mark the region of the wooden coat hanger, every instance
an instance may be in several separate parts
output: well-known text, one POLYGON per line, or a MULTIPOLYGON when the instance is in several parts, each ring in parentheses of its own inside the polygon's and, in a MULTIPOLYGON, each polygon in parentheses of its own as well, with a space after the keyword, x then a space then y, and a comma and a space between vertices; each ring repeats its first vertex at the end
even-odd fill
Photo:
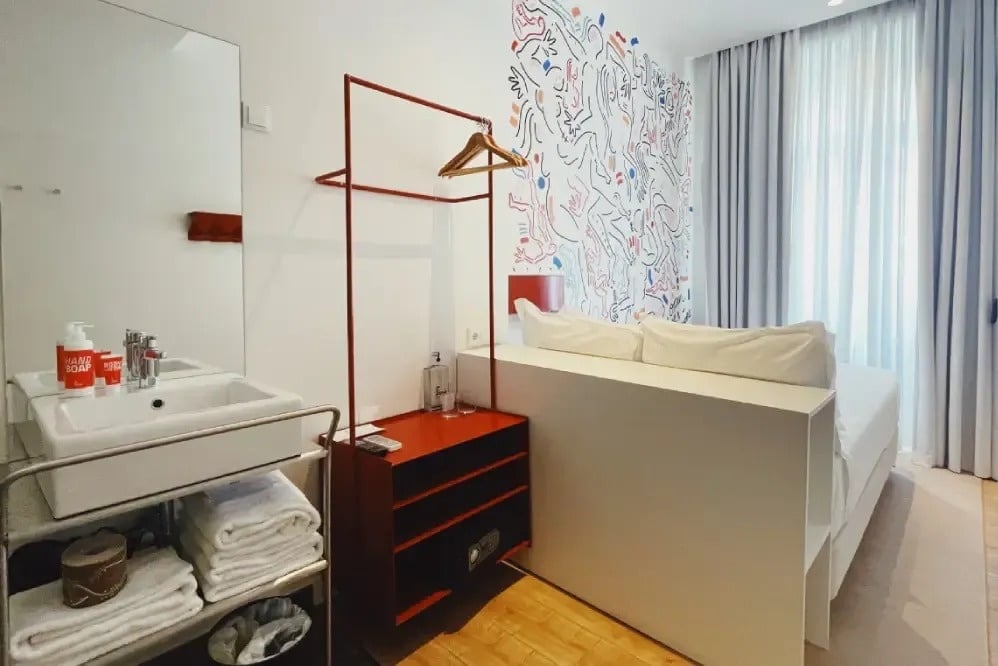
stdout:
POLYGON ((504 149, 496 143, 491 135, 476 131, 470 138, 464 148, 440 169, 437 176, 446 177, 452 177, 516 167, 527 167, 527 162, 522 156, 504 149), (490 165, 474 167, 464 167, 472 160, 484 151, 488 151, 500 158, 500 162, 490 165))

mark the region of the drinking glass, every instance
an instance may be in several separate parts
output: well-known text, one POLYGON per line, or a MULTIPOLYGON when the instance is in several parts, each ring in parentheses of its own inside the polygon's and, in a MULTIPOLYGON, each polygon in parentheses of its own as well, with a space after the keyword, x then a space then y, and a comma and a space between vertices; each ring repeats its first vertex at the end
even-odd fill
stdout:
POLYGON ((440 395, 442 415, 445 418, 454 418, 460 415, 455 408, 456 398, 456 393, 452 392, 445 392, 440 395))

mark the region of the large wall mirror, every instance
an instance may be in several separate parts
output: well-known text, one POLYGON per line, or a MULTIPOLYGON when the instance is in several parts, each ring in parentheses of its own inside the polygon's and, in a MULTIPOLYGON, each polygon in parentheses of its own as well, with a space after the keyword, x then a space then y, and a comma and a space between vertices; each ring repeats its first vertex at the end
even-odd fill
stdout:
POLYGON ((121 353, 126 327, 152 333, 177 369, 185 358, 222 371, 244 372, 242 245, 238 242, 209 242, 188 240, 189 215, 197 211, 241 216, 240 62, 238 46, 96 0, 14 0, 8 7, 0 69, 0 247, 2 262, 3 350, 6 376, 55 369, 55 346, 67 322, 78 320, 94 325, 89 334, 96 348, 121 353))

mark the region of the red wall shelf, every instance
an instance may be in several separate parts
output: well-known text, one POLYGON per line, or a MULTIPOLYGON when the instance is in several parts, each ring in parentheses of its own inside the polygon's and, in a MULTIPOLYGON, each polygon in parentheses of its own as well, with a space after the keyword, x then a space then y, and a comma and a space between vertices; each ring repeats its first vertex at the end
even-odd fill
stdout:
POLYGON ((242 216, 237 214, 228 214, 196 211, 189 213, 188 240, 195 241, 224 242, 241 243, 243 238, 242 231, 242 216))

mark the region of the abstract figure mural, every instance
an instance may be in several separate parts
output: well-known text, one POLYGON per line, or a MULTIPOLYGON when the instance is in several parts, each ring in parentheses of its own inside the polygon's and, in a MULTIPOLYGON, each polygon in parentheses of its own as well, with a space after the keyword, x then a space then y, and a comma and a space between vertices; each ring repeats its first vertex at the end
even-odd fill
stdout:
POLYGON ((603 14, 594 20, 553 0, 512 0, 513 57, 509 81, 514 98, 509 121, 516 132, 516 151, 528 159, 528 167, 517 170, 509 201, 517 225, 513 267, 514 273, 564 273, 566 286, 565 306, 589 315, 619 322, 631 321, 640 313, 649 313, 676 321, 688 321, 691 313, 689 284, 692 96, 690 84, 673 73, 667 73, 638 50, 639 39, 610 29, 603 14))

